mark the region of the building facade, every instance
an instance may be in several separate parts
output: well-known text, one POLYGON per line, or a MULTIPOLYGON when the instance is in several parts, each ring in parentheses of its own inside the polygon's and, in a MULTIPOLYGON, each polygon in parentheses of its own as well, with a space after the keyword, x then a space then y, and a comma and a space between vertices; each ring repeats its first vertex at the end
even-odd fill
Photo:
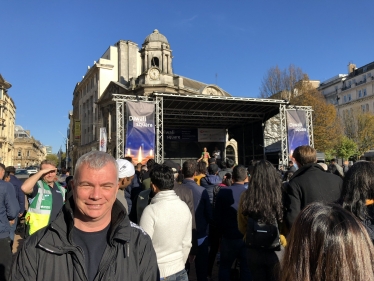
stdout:
POLYGON ((0 162, 7 166, 13 166, 14 144, 14 132, 16 112, 16 108, 13 99, 7 94, 8 90, 12 85, 3 78, 0 73, 0 162))
POLYGON ((318 89, 325 97, 328 102, 336 106, 339 116, 343 118, 343 115, 353 110, 360 110, 363 112, 369 112, 374 113, 374 61, 368 64, 359 68, 355 65, 350 63, 348 66, 348 74, 341 74, 337 75, 332 78, 322 82, 318 88, 318 89))
POLYGON ((42 145, 40 141, 36 140, 30 135, 30 131, 24 129, 20 126, 16 124, 14 132, 14 148, 13 165, 18 168, 25 168, 31 166, 39 166, 41 162, 46 158, 47 152, 46 147, 42 145))
POLYGON ((114 104, 108 105, 111 101, 111 95, 117 93, 136 96, 147 96, 155 92, 189 95, 232 96, 216 85, 207 84, 175 74, 173 70, 173 59, 171 47, 166 37, 155 29, 151 34, 146 37, 141 47, 131 41, 118 41, 114 46, 110 46, 100 59, 93 66, 88 68, 87 73, 74 89, 72 105, 73 105, 73 112, 70 118, 70 149, 69 154, 74 163, 81 155, 92 150, 99 149, 99 127, 106 127, 108 135, 108 151, 115 156, 116 126, 116 109, 114 104))

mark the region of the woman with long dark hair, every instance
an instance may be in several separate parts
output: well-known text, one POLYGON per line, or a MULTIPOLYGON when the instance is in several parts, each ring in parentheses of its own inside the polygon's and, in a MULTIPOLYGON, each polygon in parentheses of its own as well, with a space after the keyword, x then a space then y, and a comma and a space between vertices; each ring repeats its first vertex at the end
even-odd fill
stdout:
POLYGON ((374 242, 374 193, 374 163, 365 161, 361 161, 355 163, 348 171, 345 176, 343 182, 343 187, 341 201, 343 208, 354 214, 365 226, 372 241, 374 242))
MULTIPOLYGON (((282 183, 279 174, 270 162, 262 160, 255 164, 247 190, 242 194, 238 212, 238 223, 239 229, 243 234, 245 240, 247 233, 247 225, 250 217, 255 221, 270 225, 278 225, 282 220, 283 213, 282 208, 282 191, 281 187, 282 183)), ((255 247, 249 247, 247 251, 247 258, 250 270, 254 281, 261 280, 261 281, 276 280, 276 275, 273 267, 279 263, 280 249, 271 249, 267 248, 260 249, 255 247)))
POLYGON ((374 248, 364 227, 353 214, 345 210, 337 204, 316 202, 307 206, 298 216, 291 229, 288 239, 288 243, 281 264, 279 276, 281 281, 340 281, 344 280, 355 281, 374 281, 374 248))

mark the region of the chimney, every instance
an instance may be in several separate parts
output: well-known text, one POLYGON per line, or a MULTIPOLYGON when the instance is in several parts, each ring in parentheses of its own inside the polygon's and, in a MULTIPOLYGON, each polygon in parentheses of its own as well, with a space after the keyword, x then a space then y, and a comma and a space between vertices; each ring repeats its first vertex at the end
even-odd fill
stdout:
POLYGON ((348 74, 352 73, 355 69, 357 69, 356 65, 350 62, 348 65, 348 74))

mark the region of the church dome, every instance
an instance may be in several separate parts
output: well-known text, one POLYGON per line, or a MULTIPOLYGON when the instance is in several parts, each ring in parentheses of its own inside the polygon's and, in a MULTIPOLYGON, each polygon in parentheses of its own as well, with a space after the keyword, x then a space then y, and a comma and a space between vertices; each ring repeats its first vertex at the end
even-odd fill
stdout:
POLYGON ((163 35, 156 29, 151 34, 146 37, 143 44, 146 44, 150 42, 160 42, 164 43, 169 44, 167 38, 163 35))

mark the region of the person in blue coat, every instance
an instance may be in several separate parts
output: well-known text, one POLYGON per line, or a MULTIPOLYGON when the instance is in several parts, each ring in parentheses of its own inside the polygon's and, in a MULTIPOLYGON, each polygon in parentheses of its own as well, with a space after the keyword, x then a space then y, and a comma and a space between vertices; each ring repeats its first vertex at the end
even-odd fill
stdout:
MULTIPOLYGON (((14 188, 12 184, 4 181, 0 179, 0 254, 0 280, 8 280, 9 275, 12 261, 12 252, 10 246, 10 239, 9 237, 11 229, 10 229, 19 213, 19 204, 16 197, 16 193, 14 188)), ((5 171, 5 167, 2 163, 0 166, 0 178, 3 178, 5 171)))

